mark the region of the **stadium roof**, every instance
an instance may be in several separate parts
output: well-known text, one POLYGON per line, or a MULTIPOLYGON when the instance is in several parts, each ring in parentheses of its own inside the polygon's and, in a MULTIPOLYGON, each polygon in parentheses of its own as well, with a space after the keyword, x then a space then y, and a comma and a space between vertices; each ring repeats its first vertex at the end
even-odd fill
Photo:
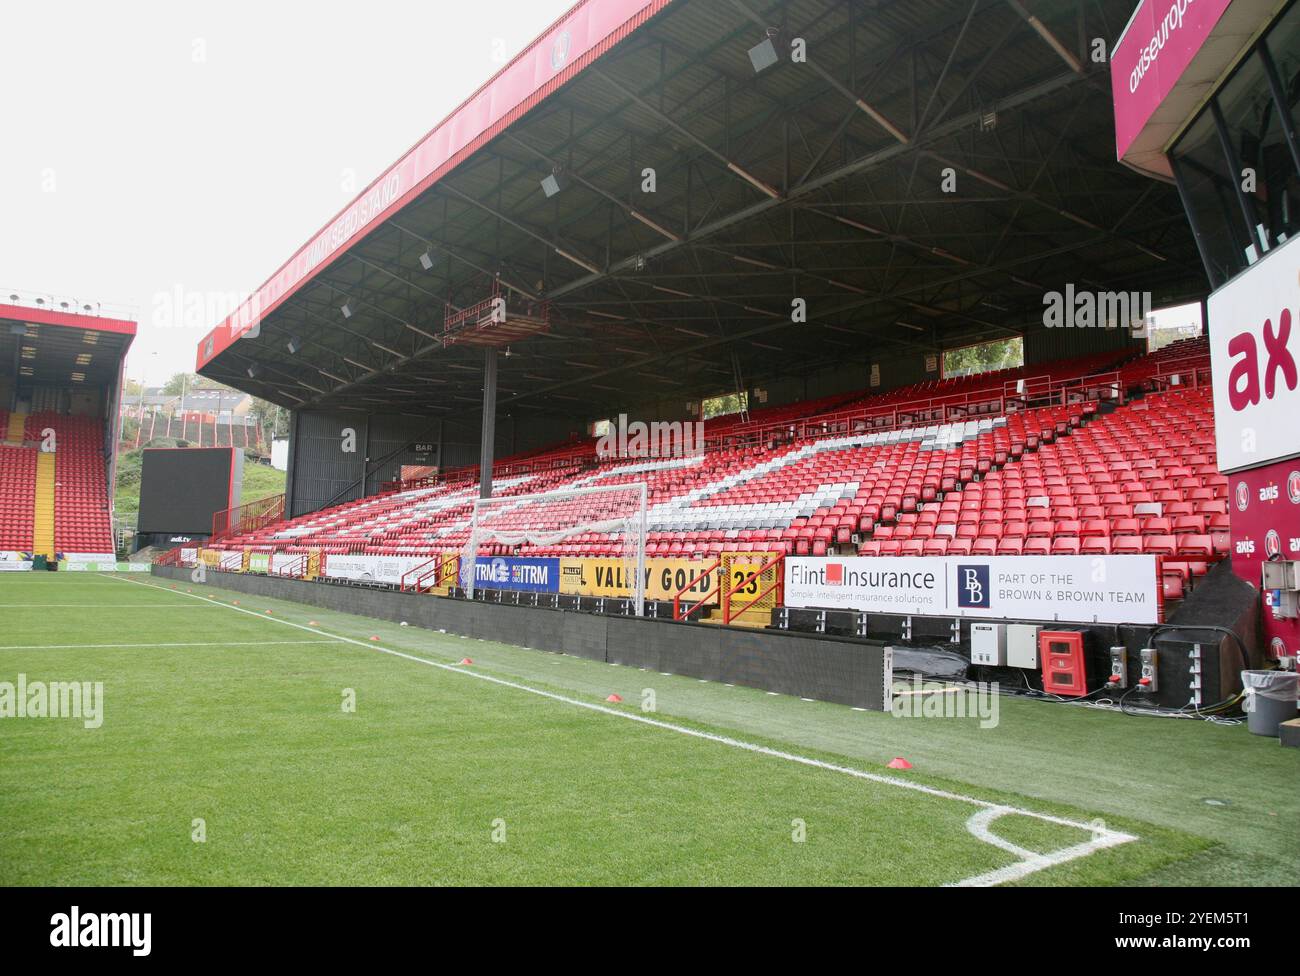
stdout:
POLYGON ((136 333, 136 323, 126 320, 52 309, 0 303, 0 362, 18 364, 16 371, 24 384, 105 386, 115 383, 119 376, 123 359, 136 333))
POLYGON ((1132 0, 858 0, 588 0, 578 4, 361 194, 273 276, 243 309, 200 342, 201 373, 280 404, 441 415, 478 410, 482 353, 440 341, 446 308, 471 306, 489 296, 493 275, 517 298, 550 302, 550 331, 515 343, 500 366, 500 403, 570 412, 577 401, 595 411, 656 399, 697 397, 887 349, 922 352, 1016 333, 1041 320, 1044 292, 1065 287, 1153 291, 1158 304, 1203 295, 1204 275, 1175 190, 1116 164, 1107 66, 1092 61, 1092 38, 1117 39, 1132 11, 1132 0), (750 51, 770 37, 779 60, 757 71, 750 51), (794 298, 807 300, 807 323, 790 321, 794 298), (562 189, 549 197, 541 182, 555 171, 562 189))

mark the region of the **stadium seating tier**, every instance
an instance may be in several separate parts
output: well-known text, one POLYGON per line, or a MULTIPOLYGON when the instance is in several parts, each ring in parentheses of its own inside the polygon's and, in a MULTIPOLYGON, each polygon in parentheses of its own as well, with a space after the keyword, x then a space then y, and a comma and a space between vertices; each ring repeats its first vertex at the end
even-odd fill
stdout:
MULTIPOLYGON (((752 549, 800 555, 859 553, 865 555, 1055 555, 1151 553, 1164 557, 1167 596, 1178 596, 1227 551, 1227 481, 1216 469, 1211 389, 1195 382, 1209 375, 1205 340, 1194 338, 1120 365, 1113 354, 912 386, 877 396, 848 395, 754 411, 746 418, 721 418, 705 425, 712 450, 694 457, 598 461, 593 441, 569 443, 500 462, 513 472, 526 460, 532 469, 496 479, 497 497, 645 481, 649 497, 647 555, 697 557, 752 549), (1118 400, 1120 386, 1136 399, 1118 400), (745 433, 763 431, 757 442, 745 433)), ((477 482, 466 475, 456 480, 370 497, 217 541, 218 548, 264 551, 430 555, 459 552, 467 541, 477 482)), ((613 533, 581 532, 553 545, 484 546, 483 555, 618 556, 624 545, 613 533)), ((570 502, 563 514, 573 523, 600 518, 570 502)), ((539 525, 555 514, 533 507, 528 516, 539 525)))

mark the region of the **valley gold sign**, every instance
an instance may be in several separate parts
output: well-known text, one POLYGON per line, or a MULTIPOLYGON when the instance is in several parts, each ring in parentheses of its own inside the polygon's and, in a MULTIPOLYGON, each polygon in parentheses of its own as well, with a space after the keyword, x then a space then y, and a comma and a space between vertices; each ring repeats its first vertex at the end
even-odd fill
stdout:
MULTIPOLYGON (((561 559, 560 578, 560 592, 564 594, 613 598, 628 597, 631 590, 628 565, 621 559, 609 558, 561 559)), ((682 595, 684 599, 698 600, 715 588, 718 582, 718 569, 704 574, 710 563, 700 560, 664 558, 646 558, 645 599, 669 601, 696 577, 700 577, 682 595)), ((716 602, 718 596, 714 593, 709 602, 716 602)))

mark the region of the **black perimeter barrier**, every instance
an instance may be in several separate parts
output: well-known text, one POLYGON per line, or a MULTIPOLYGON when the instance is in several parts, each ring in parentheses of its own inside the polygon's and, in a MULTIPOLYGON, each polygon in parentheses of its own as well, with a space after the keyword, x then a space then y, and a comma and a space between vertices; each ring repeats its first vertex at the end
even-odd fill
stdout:
MULTIPOLYGON (((204 585, 393 622, 406 621, 412 626, 538 650, 564 653, 590 659, 878 711, 889 710, 893 651, 885 642, 773 630, 759 630, 453 599, 432 595, 249 574, 225 573, 208 569, 204 585)), ((191 583, 189 568, 152 566, 153 577, 191 583)))

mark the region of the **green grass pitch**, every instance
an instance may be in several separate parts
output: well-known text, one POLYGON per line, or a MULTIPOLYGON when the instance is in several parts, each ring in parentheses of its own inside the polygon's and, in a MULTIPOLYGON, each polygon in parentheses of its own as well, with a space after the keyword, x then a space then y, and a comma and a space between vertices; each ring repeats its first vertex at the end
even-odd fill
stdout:
POLYGON ((949 884, 974 880, 1027 884, 1289 884, 1300 849, 1300 755, 1236 726, 1128 717, 1042 702, 1004 700, 998 728, 981 730, 977 720, 905 719, 410 628, 199 585, 135 575, 0 574, 0 680, 104 682, 102 726, 61 718, 0 718, 0 882, 7 885, 258 884, 949 884), (884 765, 900 754, 916 768, 896 774, 884 765), (655 711, 641 709, 645 689, 654 691, 655 711), (981 811, 993 836, 977 836, 981 811))

